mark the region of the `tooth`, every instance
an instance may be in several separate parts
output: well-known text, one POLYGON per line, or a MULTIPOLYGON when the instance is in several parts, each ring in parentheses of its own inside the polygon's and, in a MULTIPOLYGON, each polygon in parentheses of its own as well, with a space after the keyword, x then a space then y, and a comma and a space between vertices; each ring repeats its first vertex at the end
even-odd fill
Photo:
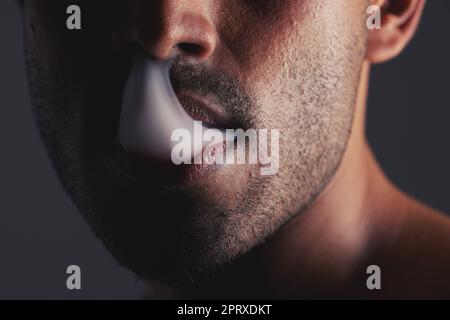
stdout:
MULTIPOLYGON (((176 129, 187 129, 192 137, 199 132, 195 129, 194 120, 188 115, 178 100, 172 87, 169 76, 170 62, 156 62, 143 55, 137 57, 127 80, 123 94, 119 127, 119 141, 125 150, 160 159, 170 159, 171 151, 174 144, 171 140, 172 132, 176 129)), ((202 150, 202 144, 192 143, 192 158, 198 157, 202 150)), ((202 132, 206 130, 205 126, 201 126, 202 132)))

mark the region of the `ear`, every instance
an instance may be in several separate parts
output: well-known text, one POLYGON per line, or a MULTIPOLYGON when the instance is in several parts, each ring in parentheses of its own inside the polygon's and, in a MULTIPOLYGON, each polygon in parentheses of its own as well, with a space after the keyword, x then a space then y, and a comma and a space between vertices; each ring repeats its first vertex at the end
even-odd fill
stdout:
POLYGON ((381 63, 391 59, 400 54, 412 38, 416 31, 420 21, 426 0, 373 0, 373 4, 381 6, 381 29, 375 29, 369 31, 366 59, 372 63, 381 63))

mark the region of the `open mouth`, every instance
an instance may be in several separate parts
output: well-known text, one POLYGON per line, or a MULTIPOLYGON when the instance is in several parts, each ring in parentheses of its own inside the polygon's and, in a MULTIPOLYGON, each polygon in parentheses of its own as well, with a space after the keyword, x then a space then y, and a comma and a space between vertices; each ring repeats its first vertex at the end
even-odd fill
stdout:
MULTIPOLYGON (((187 160, 180 163, 173 162, 174 146, 178 145, 174 137, 180 132, 194 135, 211 129, 216 133, 224 132, 229 127, 227 115, 214 101, 211 97, 198 95, 191 91, 180 89, 175 92, 168 76, 168 64, 154 62, 143 56, 138 56, 130 74, 123 92, 121 111, 119 122, 118 143, 116 154, 122 168, 131 176, 144 180, 154 180, 164 183, 179 182, 196 180, 204 174, 220 166, 206 166, 201 163, 188 161, 203 156, 204 144, 192 143, 188 150, 192 152, 187 160), (178 165, 184 163, 189 165, 178 165)), ((217 148, 222 148, 222 143, 217 143, 217 148)))

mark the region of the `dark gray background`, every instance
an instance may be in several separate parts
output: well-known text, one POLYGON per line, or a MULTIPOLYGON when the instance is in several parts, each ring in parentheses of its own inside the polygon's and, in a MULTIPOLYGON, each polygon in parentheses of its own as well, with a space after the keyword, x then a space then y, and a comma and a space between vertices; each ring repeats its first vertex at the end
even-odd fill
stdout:
MULTIPOLYGON (((21 29, 19 13, 13 0, 1 0, 0 5, 0 148, 0 299, 20 298, 61 299, 79 298, 94 299, 136 298, 142 293, 143 285, 132 274, 118 266, 91 233, 61 188, 44 151, 31 112, 23 60, 21 29), (66 278, 65 269, 70 264, 79 264, 82 269, 82 291, 67 291, 65 284, 66 278)), ((368 114, 368 136, 383 167, 392 180, 404 190, 429 204, 450 213, 450 152, 449 148, 450 128, 450 56, 449 33, 450 1, 430 0, 420 29, 414 41, 399 59, 373 68, 368 114)))

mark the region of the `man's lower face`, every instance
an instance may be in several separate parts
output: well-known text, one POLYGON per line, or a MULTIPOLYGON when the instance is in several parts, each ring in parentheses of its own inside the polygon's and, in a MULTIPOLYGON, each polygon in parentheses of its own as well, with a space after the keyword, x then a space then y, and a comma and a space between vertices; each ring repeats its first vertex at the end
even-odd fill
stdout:
POLYGON ((321 191, 333 176, 345 150, 352 121, 353 110, 364 52, 364 8, 352 9, 359 14, 354 23, 349 23, 343 10, 348 6, 326 3, 319 11, 304 10, 303 16, 296 17, 298 24, 270 25, 280 31, 262 45, 256 39, 251 42, 248 36, 242 37, 243 51, 231 57, 220 51, 207 62, 189 62, 193 67, 209 71, 186 76, 182 58, 173 66, 172 79, 180 91, 196 90, 189 83, 190 76, 205 84, 209 81, 220 84, 225 79, 243 90, 220 90, 220 86, 205 93, 218 96, 235 121, 245 128, 278 129, 280 133, 280 161, 278 174, 271 176, 262 176, 257 165, 235 165, 225 166, 182 182, 169 179, 171 171, 148 158, 145 175, 128 168, 128 162, 124 163, 117 139, 123 86, 136 52, 122 48, 113 51, 111 60, 110 33, 101 28, 81 35, 59 34, 52 20, 32 4, 26 14, 27 67, 31 85, 35 115, 50 157, 65 188, 79 209, 116 259, 144 278, 165 281, 185 281, 192 277, 203 277, 252 249, 272 234, 295 214, 301 212, 321 191), (342 11, 342 17, 328 15, 330 10, 342 11), (226 96, 235 103, 227 103, 226 96), (252 51, 251 59, 245 55, 252 51))

